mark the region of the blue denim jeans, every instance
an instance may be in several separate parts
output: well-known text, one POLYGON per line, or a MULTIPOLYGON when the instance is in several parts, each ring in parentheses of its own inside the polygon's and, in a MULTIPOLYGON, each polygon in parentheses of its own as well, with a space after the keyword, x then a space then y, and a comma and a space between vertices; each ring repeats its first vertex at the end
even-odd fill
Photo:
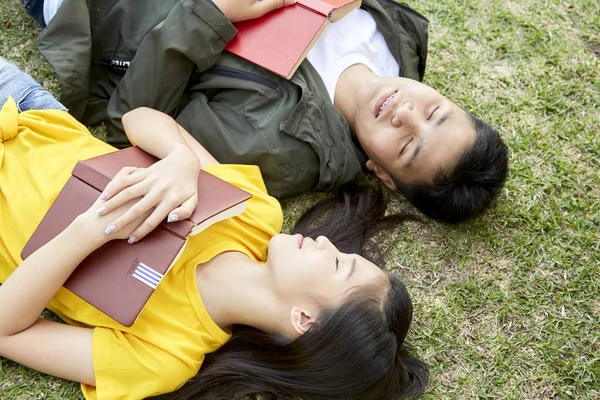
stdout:
POLYGON ((17 105, 19 112, 30 110, 34 110, 53 109, 67 111, 65 107, 48 92, 41 87, 33 78, 21 70, 15 65, 0 57, 0 109, 9 97, 13 98, 17 105))
POLYGON ((46 25, 44 18, 43 12, 44 0, 21 0, 21 3, 25 9, 28 14, 37 22, 42 26, 40 27, 45 27, 46 25))

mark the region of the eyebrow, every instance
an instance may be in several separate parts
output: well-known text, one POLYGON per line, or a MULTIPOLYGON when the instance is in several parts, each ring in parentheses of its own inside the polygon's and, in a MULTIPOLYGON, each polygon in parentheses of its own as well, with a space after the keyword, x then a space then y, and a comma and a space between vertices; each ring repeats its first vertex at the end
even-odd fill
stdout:
POLYGON ((449 117, 452 113, 452 110, 450 110, 444 115, 438 119, 434 125, 435 128, 437 128, 443 124, 449 117))
POLYGON ((350 271, 347 278, 349 279, 352 275, 354 272, 356 268, 356 258, 353 258, 352 260, 352 264, 350 270, 350 271))
POLYGON ((423 139, 421 139, 421 141, 416 145, 413 153, 411 157, 405 165, 405 167, 409 167, 415 159, 421 150, 423 146, 423 139))
MULTIPOLYGON (((411 157, 405 165, 404 168, 410 167, 410 166, 413 162, 421 150, 423 146, 423 139, 421 139, 421 141, 416 145, 413 153, 411 157)), ((437 120, 434 125, 434 128, 438 128, 447 121, 449 117, 452 113, 452 110, 451 110, 437 120)))

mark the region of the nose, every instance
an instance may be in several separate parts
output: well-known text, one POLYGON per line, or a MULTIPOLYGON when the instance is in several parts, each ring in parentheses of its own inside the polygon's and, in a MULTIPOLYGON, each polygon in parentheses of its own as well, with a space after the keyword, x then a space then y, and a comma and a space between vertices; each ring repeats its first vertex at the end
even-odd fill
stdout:
POLYGON ((415 111, 414 105, 410 102, 404 102, 396 107, 392 116, 392 125, 398 128, 403 126, 411 128, 417 128, 421 122, 418 117, 417 113, 415 111))
POLYGON ((325 249, 330 242, 329 241, 325 236, 320 236, 316 238, 315 243, 315 248, 321 250, 325 249))

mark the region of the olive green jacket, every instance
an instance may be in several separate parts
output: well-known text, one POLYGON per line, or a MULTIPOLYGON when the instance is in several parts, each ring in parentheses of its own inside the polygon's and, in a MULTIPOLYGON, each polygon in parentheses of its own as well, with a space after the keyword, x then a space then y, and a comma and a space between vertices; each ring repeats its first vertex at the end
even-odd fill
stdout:
MULTIPOLYGON (((38 48, 54 69, 60 82, 62 102, 77 119, 88 125, 106 122, 107 142, 118 147, 130 146, 120 121, 124 113, 137 107, 147 106, 170 114, 222 163, 254 164, 259 166, 270 194, 284 197, 312 190, 326 190, 353 179, 362 173, 367 157, 353 140, 346 120, 331 102, 324 84, 313 66, 306 59, 289 81, 223 50, 237 30, 210 0, 65 0, 56 15, 38 37, 38 48)), ((419 80, 423 77, 427 53, 427 20, 404 4, 386 0, 364 0, 362 5, 374 18, 400 68, 399 75, 419 80)))

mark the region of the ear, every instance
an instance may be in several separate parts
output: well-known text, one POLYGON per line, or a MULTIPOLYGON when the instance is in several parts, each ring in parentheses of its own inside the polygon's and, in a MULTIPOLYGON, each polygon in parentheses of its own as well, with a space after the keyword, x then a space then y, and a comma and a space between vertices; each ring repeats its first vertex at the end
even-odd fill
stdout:
POLYGON ((314 323, 314 319, 308 311, 301 309, 297 307, 293 307, 291 311, 291 322, 294 329, 297 333, 301 335, 305 333, 314 323))
POLYGON ((397 186, 391 176, 385 170, 370 159, 365 164, 368 169, 374 173, 379 179, 383 181, 386 186, 392 190, 397 190, 397 186))

